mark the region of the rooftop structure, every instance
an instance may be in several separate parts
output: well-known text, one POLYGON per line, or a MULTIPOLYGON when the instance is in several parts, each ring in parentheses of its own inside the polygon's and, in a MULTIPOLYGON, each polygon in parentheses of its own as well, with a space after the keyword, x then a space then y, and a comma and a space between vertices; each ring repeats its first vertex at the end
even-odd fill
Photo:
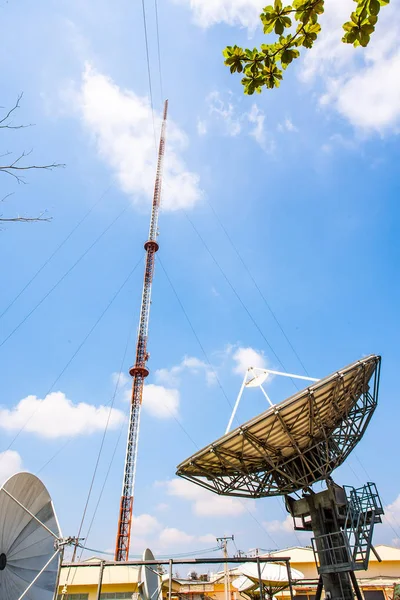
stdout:
MULTIPOLYGON (((375 549, 383 561, 379 562, 372 554, 367 572, 357 572, 357 578, 365 600, 392 600, 394 584, 400 583, 400 548, 378 544, 375 549)), ((295 583, 295 600, 313 600, 316 592, 318 575, 312 548, 297 546, 275 551, 267 555, 275 558, 284 557, 291 557, 291 566, 304 574, 304 580, 295 583)), ((103 585, 99 600, 129 600, 138 598, 139 568, 129 565, 105 566, 103 577, 103 585)), ((93 557, 82 563, 75 563, 69 575, 68 600, 97 600, 97 595, 101 558, 93 557)), ((191 580, 174 577, 172 581, 172 600, 224 600, 224 573, 218 573, 207 581, 191 580)), ((59 587, 60 595, 68 575, 69 566, 62 566, 59 587)), ((231 582, 230 600, 244 600, 231 582)), ((163 600, 167 600, 168 588, 168 574, 163 579, 163 600)), ((289 591, 286 590, 275 596, 284 600, 289 599, 289 591)), ((237 573, 237 568, 231 570, 230 580, 233 582, 237 573)))

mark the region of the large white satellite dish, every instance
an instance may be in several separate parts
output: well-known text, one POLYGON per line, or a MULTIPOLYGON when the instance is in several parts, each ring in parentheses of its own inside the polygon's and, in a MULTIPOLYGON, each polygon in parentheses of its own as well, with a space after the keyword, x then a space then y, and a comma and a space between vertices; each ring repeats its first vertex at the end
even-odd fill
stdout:
POLYGON ((0 488, 0 600, 52 600, 55 590, 59 565, 59 551, 60 529, 49 493, 41 481, 34 475, 27 473, 18 473, 6 481, 0 488))
MULTIPOLYGON (((157 565, 144 565, 140 567, 139 586, 139 590, 142 600, 158 600, 161 593, 161 579, 159 574, 157 571, 157 565)), ((144 552, 143 557, 143 561, 154 561, 155 559, 151 550, 147 548, 144 552)))

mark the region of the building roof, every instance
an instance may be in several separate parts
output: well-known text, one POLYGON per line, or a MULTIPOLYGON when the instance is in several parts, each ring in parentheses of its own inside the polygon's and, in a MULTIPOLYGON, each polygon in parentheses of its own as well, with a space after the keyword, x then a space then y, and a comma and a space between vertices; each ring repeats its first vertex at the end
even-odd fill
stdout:
MULTIPOLYGON (((400 548, 395 547, 387 545, 376 545, 375 548, 382 561, 400 561, 400 548)), ((377 561, 377 559, 371 551, 370 560, 373 561, 377 561)))
MULTIPOLYGON (((282 556, 289 556, 292 563, 314 563, 314 554, 312 548, 309 546, 305 547, 295 546, 280 550, 270 552, 268 555, 277 557, 282 556)), ((377 545, 375 548, 382 561, 400 561, 400 548, 386 545, 377 545)), ((370 562, 377 561, 377 559, 372 551, 370 557, 370 562)))
POLYGON ((314 554, 312 548, 308 546, 304 547, 299 546, 295 546, 279 550, 270 552, 267 556, 282 557, 290 557, 292 563, 315 563, 314 554))

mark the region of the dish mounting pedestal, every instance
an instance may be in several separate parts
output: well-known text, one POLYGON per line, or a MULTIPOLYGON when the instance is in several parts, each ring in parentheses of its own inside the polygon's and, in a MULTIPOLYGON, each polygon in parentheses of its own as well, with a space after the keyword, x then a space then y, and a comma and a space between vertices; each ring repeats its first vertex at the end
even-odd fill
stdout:
POLYGON ((381 522, 381 517, 384 512, 375 484, 369 483, 358 489, 348 486, 340 487, 329 478, 327 489, 317 493, 307 493, 299 500, 286 496, 286 508, 293 518, 295 530, 313 531, 312 546, 320 579, 315 600, 320 600, 323 587, 326 597, 332 600, 353 600, 355 594, 358 600, 363 600, 354 571, 367 569, 371 549, 380 560, 372 544, 372 538, 374 525, 381 522))

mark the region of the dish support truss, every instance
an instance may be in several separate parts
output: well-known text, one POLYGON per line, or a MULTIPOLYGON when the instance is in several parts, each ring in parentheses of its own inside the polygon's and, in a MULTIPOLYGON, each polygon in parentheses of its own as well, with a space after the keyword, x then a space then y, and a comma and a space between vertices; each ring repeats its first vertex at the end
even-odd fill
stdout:
MULTIPOLYGON (((363 381, 361 390, 353 405, 346 415, 341 415, 336 427, 323 429, 322 437, 314 438, 304 451, 293 441, 294 452, 284 458, 284 448, 271 447, 266 439, 261 439, 242 426, 239 431, 242 437, 256 449, 259 455, 253 468, 250 460, 239 452, 231 452, 213 445, 210 449, 218 458, 220 464, 219 472, 208 470, 206 464, 195 461, 196 474, 178 471, 178 475, 220 495, 256 498, 285 495, 301 490, 306 490, 315 482, 329 479, 333 470, 343 463, 362 437, 377 406, 380 370, 380 361, 378 360, 371 380, 365 375, 365 365, 360 365, 359 379, 356 383, 363 381), (231 467, 234 458, 234 468, 231 467)), ((313 424, 318 417, 318 408, 315 403, 313 393, 308 394, 309 409, 309 429, 312 436, 313 424)), ((290 431, 277 409, 274 414, 274 422, 270 427, 277 425, 291 437, 290 431)), ((336 392, 340 390, 341 382, 340 376, 336 381, 331 400, 334 411, 336 392)))

